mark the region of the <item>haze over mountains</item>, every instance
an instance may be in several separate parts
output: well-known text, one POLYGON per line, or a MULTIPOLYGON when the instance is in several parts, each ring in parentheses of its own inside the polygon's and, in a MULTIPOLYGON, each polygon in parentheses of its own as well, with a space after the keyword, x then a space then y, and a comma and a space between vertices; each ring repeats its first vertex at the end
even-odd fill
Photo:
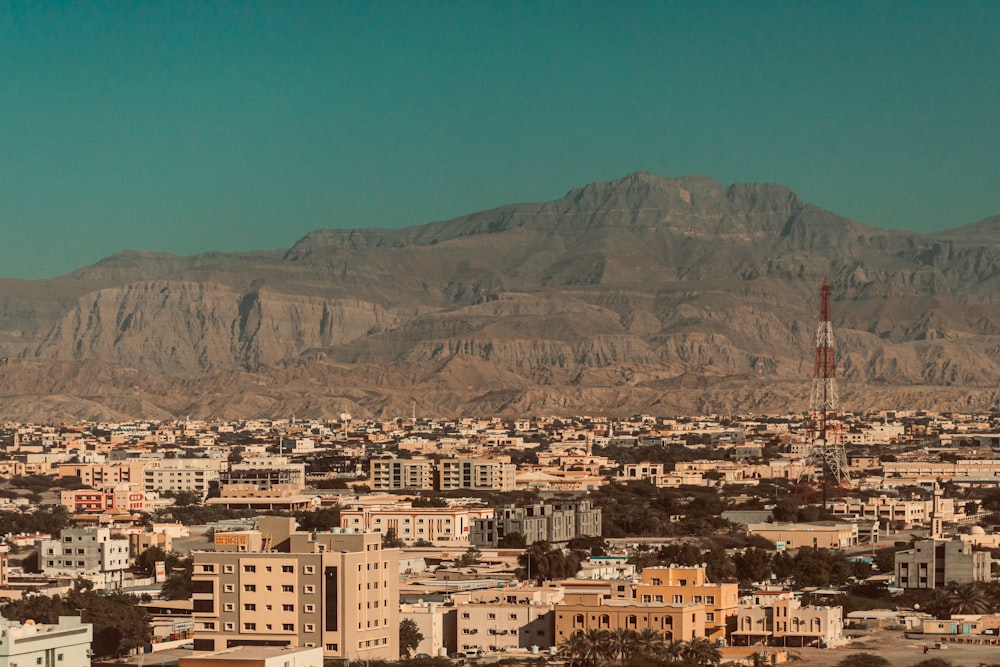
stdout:
POLYGON ((820 284, 829 275, 843 409, 900 408, 988 410, 1000 404, 1000 216, 929 236, 860 225, 803 202, 787 188, 771 184, 722 185, 702 176, 671 179, 638 172, 616 181, 586 185, 548 203, 514 204, 452 220, 396 230, 316 230, 285 250, 185 257, 129 250, 60 278, 41 281, 0 280, 0 354, 11 358, 0 370, 0 417, 22 419, 217 417, 376 415, 423 415, 688 413, 805 410, 807 402, 820 284))

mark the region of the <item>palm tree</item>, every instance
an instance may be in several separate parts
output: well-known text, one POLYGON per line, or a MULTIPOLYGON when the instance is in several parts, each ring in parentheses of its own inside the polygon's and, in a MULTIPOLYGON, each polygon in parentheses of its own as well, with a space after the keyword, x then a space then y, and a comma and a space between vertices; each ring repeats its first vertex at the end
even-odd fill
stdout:
POLYGON ((592 628, 584 633, 585 647, 582 656, 582 663, 591 667, 595 667, 602 664, 607 661, 610 656, 608 646, 608 631, 599 629, 592 628))
POLYGON ((686 643, 682 640, 673 640, 665 642, 664 655, 672 662, 679 662, 684 659, 686 650, 686 643))
POLYGON ((700 666, 714 666, 719 664, 722 658, 721 654, 717 646, 707 639, 703 637, 699 637, 691 640, 687 645, 685 651, 684 658, 700 666))
POLYGON ((663 635, 652 628, 646 627, 640 632, 636 634, 635 639, 634 652, 641 655, 654 655, 663 652, 665 645, 663 635))
POLYGON ((577 663, 574 661, 578 658, 582 659, 586 652, 587 645, 587 641, 582 632, 577 631, 564 639, 559 646, 559 652, 568 658, 569 663, 569 667, 575 667, 577 663))
POLYGON ((611 658, 624 662, 630 657, 634 650, 637 633, 633 630, 625 628, 617 628, 607 634, 607 645, 609 654, 611 658))
POLYGON ((991 602, 985 588, 976 583, 967 583, 952 588, 948 597, 950 615, 961 614, 986 614, 992 610, 991 602))

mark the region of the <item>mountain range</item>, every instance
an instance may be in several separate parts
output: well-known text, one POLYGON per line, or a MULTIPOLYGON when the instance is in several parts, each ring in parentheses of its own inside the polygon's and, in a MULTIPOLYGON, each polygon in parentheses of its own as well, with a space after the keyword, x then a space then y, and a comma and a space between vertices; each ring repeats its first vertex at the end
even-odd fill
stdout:
POLYGON ((42 421, 139 418, 333 417, 346 410, 357 416, 588 414, 682 414, 804 411, 807 407, 821 282, 829 278, 843 411, 884 408, 983 411, 1000 407, 1000 216, 931 235, 861 225, 807 203, 783 185, 750 183, 725 186, 701 175, 674 179, 636 172, 618 180, 587 185, 551 202, 508 205, 451 220, 398 229, 317 230, 282 250, 178 256, 150 251, 126 251, 56 279, 31 281, 0 280, 0 355, 11 359, 0 367, 0 417, 42 421))

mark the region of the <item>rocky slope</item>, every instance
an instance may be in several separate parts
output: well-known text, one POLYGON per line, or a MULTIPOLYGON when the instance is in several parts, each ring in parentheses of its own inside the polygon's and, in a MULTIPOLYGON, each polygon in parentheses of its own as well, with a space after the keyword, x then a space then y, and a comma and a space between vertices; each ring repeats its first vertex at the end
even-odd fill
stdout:
POLYGON ((345 409, 359 415, 408 414, 414 401, 424 414, 786 411, 805 409, 821 280, 827 274, 833 286, 833 311, 845 410, 900 406, 971 410, 999 406, 996 377, 1000 376, 1000 217, 929 236, 865 227, 809 205, 783 186, 764 184, 721 185, 705 177, 670 179, 639 172, 616 181, 588 185, 552 202, 511 205, 453 220, 397 230, 317 230, 284 251, 182 257, 130 250, 53 281, 0 281, 0 353, 12 358, 0 371, 0 415, 12 418, 58 419, 185 415, 215 417, 272 415, 333 416, 345 409))

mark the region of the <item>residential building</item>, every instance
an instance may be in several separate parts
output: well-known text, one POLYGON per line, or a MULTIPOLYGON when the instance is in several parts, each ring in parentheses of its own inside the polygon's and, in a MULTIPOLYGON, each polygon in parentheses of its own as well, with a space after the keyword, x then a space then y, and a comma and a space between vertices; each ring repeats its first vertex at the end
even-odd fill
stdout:
POLYGON ((146 496, 140 484, 121 483, 97 489, 86 489, 64 490, 60 492, 60 502, 72 513, 89 513, 112 512, 127 513, 144 511, 146 507, 146 496))
POLYGON ((300 463, 290 463, 287 457, 274 456, 248 458, 239 463, 232 464, 229 469, 220 471, 220 482, 221 486, 234 485, 252 485, 262 490, 267 490, 279 487, 296 487, 300 490, 305 484, 305 465, 300 463))
POLYGON ((28 619, 23 624, 0 618, 0 664, 4 667, 34 667, 39 664, 48 667, 91 667, 91 645, 93 638, 93 628, 92 624, 82 622, 80 617, 72 616, 60 616, 57 624, 40 624, 28 619))
POLYGON ((564 543, 578 536, 601 536, 601 509, 593 507, 591 500, 582 499, 539 503, 523 506, 507 506, 495 509, 493 517, 474 520, 470 540, 473 545, 496 547, 505 536, 517 533, 523 536, 527 545, 541 540, 553 543, 564 543))
POLYGON ((399 539, 410 541, 417 540, 468 541, 473 520, 493 516, 493 510, 486 507, 447 507, 443 508, 413 507, 406 503, 395 505, 372 505, 354 504, 348 505, 340 510, 341 526, 367 532, 374 531, 384 534, 392 530, 399 539))
POLYGON ((976 550, 972 544, 958 540, 953 541, 941 540, 919 540, 914 543, 914 548, 896 552, 895 557, 896 585, 902 588, 913 588, 930 589, 944 586, 952 582, 961 584, 966 583, 990 581, 991 557, 989 552, 976 550))
POLYGON ((429 459, 374 458, 370 462, 370 473, 369 484, 372 491, 413 490, 434 490, 434 462, 429 459))
POLYGON ((341 660, 398 659, 399 592, 398 550, 381 548, 381 535, 338 529, 328 532, 294 531, 295 519, 284 517, 260 517, 256 531, 243 531, 235 537, 225 532, 215 536, 215 551, 195 551, 193 583, 196 650, 218 650, 239 645, 321 647, 325 658, 341 660))
POLYGON ((625 599, 607 599, 603 593, 567 593, 563 602, 556 606, 554 643, 559 644, 570 636, 579 632, 585 633, 592 629, 613 631, 619 629, 628 629, 640 632, 647 627, 662 634, 667 641, 680 640, 686 641, 705 636, 705 608, 703 604, 687 603, 676 604, 663 602, 642 602, 625 599))
POLYGON ((68 528, 61 531, 59 539, 39 540, 39 564, 44 575, 64 574, 87 577, 108 587, 120 587, 124 572, 129 566, 130 550, 129 539, 113 537, 110 528, 68 528))
POLYGON ((755 645, 833 648, 846 642, 843 632, 843 620, 842 607, 820 606, 804 606, 790 591, 758 591, 737 609, 736 629, 732 634, 733 644, 738 647, 755 645))
POLYGON ((219 483, 220 473, 227 462, 217 459, 200 458, 196 459, 167 459, 146 467, 143 480, 146 491, 165 492, 189 492, 196 493, 204 497, 213 485, 219 483))
POLYGON ((286 646, 239 646, 210 653, 197 653, 191 657, 181 657, 178 662, 178 667, 324 667, 323 651, 319 648, 297 648, 286 646))
POLYGON ((691 603, 705 605, 705 636, 713 640, 724 639, 736 626, 736 617, 739 598, 738 583, 712 583, 708 581, 705 566, 670 566, 668 567, 647 567, 642 570, 641 581, 631 585, 631 599, 646 603, 655 602, 667 602, 675 604, 691 603))
MULTIPOLYGON (((787 523, 775 522, 748 524, 748 534, 765 538, 778 545, 782 550, 808 547, 830 549, 839 549, 860 544, 861 531, 858 523, 839 522, 787 523)), ((865 527, 865 541, 877 542, 878 522, 865 527)))
POLYGON ((511 463, 508 455, 494 458, 465 458, 443 459, 438 462, 437 481, 437 490, 447 491, 464 489, 473 490, 514 491, 516 465, 511 463))

